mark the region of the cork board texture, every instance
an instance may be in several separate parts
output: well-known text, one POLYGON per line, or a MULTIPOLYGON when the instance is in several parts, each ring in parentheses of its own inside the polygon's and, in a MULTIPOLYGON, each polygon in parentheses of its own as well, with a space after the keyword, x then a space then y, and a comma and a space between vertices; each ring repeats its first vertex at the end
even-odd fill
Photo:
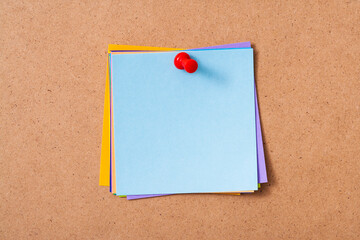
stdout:
POLYGON ((360 239, 360 191, 359 187, 360 157, 360 2, 355 0, 341 1, 201 1, 23 1, 0 1, 0 80, 1 84, 0 137, 0 239, 360 239), (106 187, 98 187, 107 48, 109 43, 180 48, 193 48, 238 42, 250 40, 255 50, 255 69, 269 180, 258 193, 239 196, 213 195, 183 195, 131 201, 112 196, 106 187))

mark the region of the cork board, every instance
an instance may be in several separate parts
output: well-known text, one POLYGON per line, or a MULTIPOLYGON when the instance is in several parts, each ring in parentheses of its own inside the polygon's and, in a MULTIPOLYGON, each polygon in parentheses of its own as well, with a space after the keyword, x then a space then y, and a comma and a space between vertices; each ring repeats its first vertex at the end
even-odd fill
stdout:
POLYGON ((359 189, 360 155, 360 40, 360 2, 355 0, 343 1, 206 1, 157 1, 0 1, 0 79, 1 85, 0 134, 0 239, 288 239, 360 239, 360 193, 359 189), (255 49, 256 79, 264 138, 269 181, 260 191, 254 194, 238 196, 212 195, 183 195, 131 201, 112 196, 106 188, 98 186, 107 45, 111 43, 182 48, 192 48, 238 42, 251 41, 255 49))

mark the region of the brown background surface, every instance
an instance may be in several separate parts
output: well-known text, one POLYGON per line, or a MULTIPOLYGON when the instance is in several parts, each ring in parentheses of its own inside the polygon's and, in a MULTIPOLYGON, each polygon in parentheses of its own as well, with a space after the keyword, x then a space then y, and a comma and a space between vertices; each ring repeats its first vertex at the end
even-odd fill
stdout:
POLYGON ((0 239, 290 239, 360 239, 360 192, 359 188, 360 152, 360 1, 292 1, 288 2, 268 1, 203 1, 104 1, 0 1, 1 116, 0 160, 0 239), (129 201, 112 196, 106 187, 98 187, 107 43, 192 48, 250 40, 256 51, 256 75, 269 178, 269 182, 256 194, 237 196, 209 195, 181 195, 134 201, 129 201))

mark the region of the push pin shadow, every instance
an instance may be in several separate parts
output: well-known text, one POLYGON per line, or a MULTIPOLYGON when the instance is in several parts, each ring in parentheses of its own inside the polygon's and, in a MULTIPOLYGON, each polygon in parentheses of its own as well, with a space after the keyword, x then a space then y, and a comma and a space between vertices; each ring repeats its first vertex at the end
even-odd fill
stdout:
POLYGON ((195 60, 191 59, 189 55, 188 54, 184 52, 180 52, 175 56, 174 63, 175 67, 179 69, 185 69, 185 71, 189 73, 193 73, 197 70, 198 66, 197 62, 195 60))

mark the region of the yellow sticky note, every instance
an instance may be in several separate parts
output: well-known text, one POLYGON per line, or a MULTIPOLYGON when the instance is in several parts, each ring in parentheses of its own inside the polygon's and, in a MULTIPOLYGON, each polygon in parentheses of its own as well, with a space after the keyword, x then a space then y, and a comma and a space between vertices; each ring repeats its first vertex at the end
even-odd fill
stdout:
MULTIPOLYGON (((110 88, 109 61, 108 57, 107 66, 105 94, 104 109, 103 126, 102 145, 101 152, 100 175, 99 184, 102 186, 110 186, 110 149, 112 149, 110 145, 110 131, 112 131, 112 126, 110 126, 110 88)), ((151 47, 138 46, 118 45, 110 44, 108 47, 108 52, 110 53, 113 51, 166 51, 183 50, 181 49, 173 48, 151 47)), ((112 192, 116 194, 115 162, 115 161, 112 161, 112 192)), ((223 194, 240 195, 240 193, 221 193, 223 194)), ((255 192, 253 191, 242 191, 245 192, 255 192)), ((129 54, 129 52, 125 52, 123 53, 129 54)))

